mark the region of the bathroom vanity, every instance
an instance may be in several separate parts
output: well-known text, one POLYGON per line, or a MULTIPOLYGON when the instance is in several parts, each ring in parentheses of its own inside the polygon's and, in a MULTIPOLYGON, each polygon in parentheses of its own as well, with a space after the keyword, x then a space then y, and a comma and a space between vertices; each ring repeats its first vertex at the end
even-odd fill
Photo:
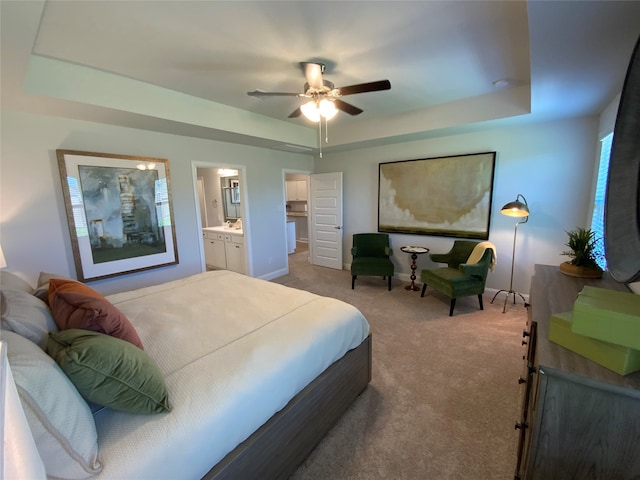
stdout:
POLYGON ((225 269, 244 274, 246 273, 245 264, 245 255, 243 230, 222 226, 217 227, 209 227, 203 228, 203 237, 205 260, 207 268, 216 269, 225 269))

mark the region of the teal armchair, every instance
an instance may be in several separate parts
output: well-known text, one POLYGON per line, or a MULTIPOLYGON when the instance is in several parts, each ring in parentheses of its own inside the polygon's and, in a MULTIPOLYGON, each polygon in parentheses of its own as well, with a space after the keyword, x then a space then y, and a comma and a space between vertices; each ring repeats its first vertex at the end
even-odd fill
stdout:
POLYGON ((381 276, 388 279, 388 290, 391 291, 391 281, 394 274, 394 265, 390 258, 392 254, 392 250, 389 243, 389 235, 384 233, 362 233, 353 235, 353 245, 351 250, 352 256, 351 270, 352 278, 352 290, 355 286, 355 281, 358 275, 381 276))
POLYGON ((452 316, 457 298, 466 296, 477 295, 481 311, 483 308, 483 301, 482 296, 484 292, 487 275, 493 261, 494 249, 493 245, 489 248, 485 248, 483 254, 477 262, 472 264, 466 263, 474 249, 480 242, 456 240, 451 250, 444 254, 430 254, 431 261, 438 263, 446 263, 447 267, 432 269, 425 269, 421 271, 421 280, 423 284, 421 295, 423 298, 428 285, 451 298, 449 316, 452 316))

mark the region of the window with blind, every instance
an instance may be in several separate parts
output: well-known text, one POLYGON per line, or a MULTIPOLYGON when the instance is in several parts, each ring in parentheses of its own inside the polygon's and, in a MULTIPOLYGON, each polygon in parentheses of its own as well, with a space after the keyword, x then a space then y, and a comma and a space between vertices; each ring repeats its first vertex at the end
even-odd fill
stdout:
POLYGON ((610 156, 613 138, 612 132, 601 140, 600 158, 599 163, 597 182, 594 199, 594 205, 591 223, 591 229, 595 234, 595 238, 600 239, 597 245, 596 252, 597 261, 600 267, 605 269, 606 265, 606 261, 604 247, 604 214, 606 190, 610 156))

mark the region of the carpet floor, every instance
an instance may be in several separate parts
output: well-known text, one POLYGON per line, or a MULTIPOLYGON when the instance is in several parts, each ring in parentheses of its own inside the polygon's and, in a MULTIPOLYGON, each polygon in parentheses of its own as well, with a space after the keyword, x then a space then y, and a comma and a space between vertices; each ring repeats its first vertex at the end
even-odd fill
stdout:
POLYGON ((503 296, 491 305, 491 297, 484 299, 485 310, 480 312, 476 296, 458 299, 453 318, 448 316, 449 299, 430 288, 422 299, 420 293, 404 290, 407 283, 395 279, 390 293, 383 278, 359 277, 352 291, 350 272, 309 265, 307 251, 289 255, 290 273, 272 281, 342 300, 357 307, 370 322, 373 341, 372 381, 368 387, 292 476, 291 480, 404 479, 513 479, 516 459, 517 433, 514 427, 519 412, 521 388, 516 381, 522 372, 524 349, 521 343, 526 321, 526 310, 522 304, 508 303, 507 313, 502 313, 503 296))

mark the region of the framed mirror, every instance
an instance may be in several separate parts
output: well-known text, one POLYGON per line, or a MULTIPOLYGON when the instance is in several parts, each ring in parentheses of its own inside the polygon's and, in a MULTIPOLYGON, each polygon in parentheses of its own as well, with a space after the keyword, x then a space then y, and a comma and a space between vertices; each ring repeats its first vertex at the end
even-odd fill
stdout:
POLYGON ((240 193, 240 186, 239 177, 235 176, 235 177, 220 177, 222 194, 222 198, 224 217, 225 222, 230 221, 234 222, 242 216, 241 210, 240 193))

